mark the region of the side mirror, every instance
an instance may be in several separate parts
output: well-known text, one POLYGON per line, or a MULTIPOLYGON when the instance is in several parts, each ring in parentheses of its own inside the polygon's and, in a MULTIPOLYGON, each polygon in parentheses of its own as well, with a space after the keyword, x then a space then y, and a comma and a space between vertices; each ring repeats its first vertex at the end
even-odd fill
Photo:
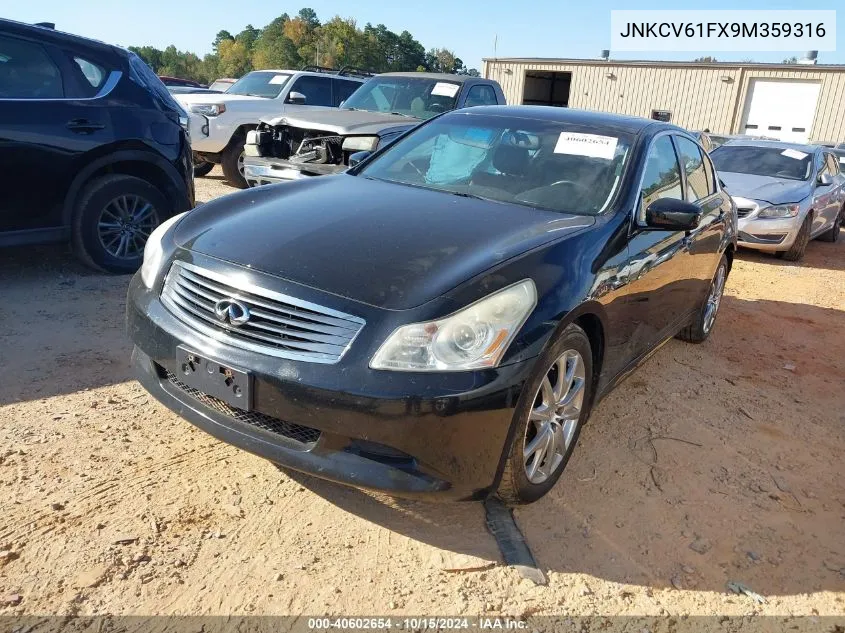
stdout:
POLYGON ((373 152, 369 151, 361 151, 353 153, 349 157, 348 162, 348 166, 351 168, 356 166, 363 161, 369 157, 373 152))
POLYGON ((699 226, 702 214, 700 208, 696 205, 682 200, 669 198, 663 198, 654 201, 646 208, 646 227, 652 229, 674 231, 687 231, 695 229, 699 226))
POLYGON ((818 182, 819 186, 829 186, 833 184, 833 177, 829 173, 825 172, 818 176, 818 182))
POLYGON ((304 94, 297 92, 290 92, 287 99, 287 102, 292 104, 303 105, 306 103, 306 97, 304 94))

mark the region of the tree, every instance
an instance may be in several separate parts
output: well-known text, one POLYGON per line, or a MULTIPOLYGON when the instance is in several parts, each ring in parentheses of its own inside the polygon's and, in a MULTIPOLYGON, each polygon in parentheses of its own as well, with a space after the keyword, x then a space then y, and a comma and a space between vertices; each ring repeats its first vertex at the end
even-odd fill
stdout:
POLYGON ((714 57, 710 56, 702 56, 704 57, 700 57, 693 60, 694 63, 716 63, 717 61, 718 60, 714 57))
POLYGON ((245 46, 246 50, 250 52, 253 50, 254 44, 261 32, 260 30, 249 24, 234 38, 236 41, 240 42, 245 46))
POLYGON ((434 48, 428 51, 406 30, 397 35, 382 24, 374 26, 368 23, 361 30, 353 19, 336 16, 322 24, 312 8, 303 8, 292 18, 285 12, 260 30, 249 24, 236 35, 225 29, 218 32, 212 43, 213 52, 200 59, 195 53, 178 50, 173 44, 162 51, 152 46, 129 47, 157 73, 193 79, 209 83, 222 76, 238 77, 253 69, 280 68, 294 69, 313 64, 339 67, 350 64, 377 72, 425 70, 478 76, 477 69, 469 69, 451 50, 434 48))
POLYGON ((219 46, 222 41, 227 40, 233 40, 234 38, 229 31, 225 30, 220 30, 217 34, 212 44, 213 49, 215 53, 219 53, 219 46))
POLYGON ((252 66, 249 52, 243 42, 235 40, 222 40, 219 46, 219 63, 218 68, 221 73, 228 77, 239 77, 252 70, 252 66))
POLYGON ((797 64, 798 60, 796 56, 792 56, 792 57, 787 58, 782 61, 783 64, 797 64))

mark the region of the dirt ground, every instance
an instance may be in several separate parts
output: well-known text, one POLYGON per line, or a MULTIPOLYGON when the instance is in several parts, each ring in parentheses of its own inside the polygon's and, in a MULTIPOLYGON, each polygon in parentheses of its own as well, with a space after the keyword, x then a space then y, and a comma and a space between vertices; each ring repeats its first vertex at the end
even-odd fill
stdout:
MULTIPOLYGON (((265 461, 212 439, 156 403, 132 378, 122 316, 128 277, 111 277, 86 271, 61 247, 4 249, 0 256, 0 614, 480 614, 651 615, 716 614, 845 615, 845 239, 837 244, 811 242, 805 260, 797 265, 743 251, 735 264, 714 335, 700 347, 672 340, 594 411, 566 474, 546 499, 516 512, 517 521, 550 583, 537 587, 501 563, 480 504, 429 504, 393 500, 305 477, 290 478, 265 461), (740 581, 767 599, 764 605, 726 590, 728 581, 740 581)), ((201 201, 230 191, 217 171, 196 183, 201 201)))

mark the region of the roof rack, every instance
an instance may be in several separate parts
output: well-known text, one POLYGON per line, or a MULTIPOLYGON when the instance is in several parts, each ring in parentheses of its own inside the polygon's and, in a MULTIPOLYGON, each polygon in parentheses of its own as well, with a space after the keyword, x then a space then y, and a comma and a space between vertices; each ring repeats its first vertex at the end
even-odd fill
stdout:
POLYGON ((361 69, 351 66, 344 66, 340 69, 314 65, 306 65, 301 68, 300 71, 331 74, 341 76, 373 77, 374 73, 373 72, 361 69))

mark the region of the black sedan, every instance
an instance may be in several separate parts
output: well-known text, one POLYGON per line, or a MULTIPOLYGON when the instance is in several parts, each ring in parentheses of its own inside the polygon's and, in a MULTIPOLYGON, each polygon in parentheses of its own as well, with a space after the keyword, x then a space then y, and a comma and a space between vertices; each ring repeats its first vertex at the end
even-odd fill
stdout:
POLYGON ((711 161, 687 131, 661 122, 556 108, 530 107, 477 107, 437 116, 371 156, 355 155, 348 173, 249 190, 227 196, 166 222, 148 241, 144 265, 130 285, 127 310, 128 332, 134 342, 133 361, 140 381, 160 401, 208 433, 286 467, 343 483, 412 497, 470 499, 494 493, 511 503, 532 502, 547 492, 561 475, 593 405, 671 336, 702 343, 712 330, 735 249, 736 209, 718 182, 711 161))

